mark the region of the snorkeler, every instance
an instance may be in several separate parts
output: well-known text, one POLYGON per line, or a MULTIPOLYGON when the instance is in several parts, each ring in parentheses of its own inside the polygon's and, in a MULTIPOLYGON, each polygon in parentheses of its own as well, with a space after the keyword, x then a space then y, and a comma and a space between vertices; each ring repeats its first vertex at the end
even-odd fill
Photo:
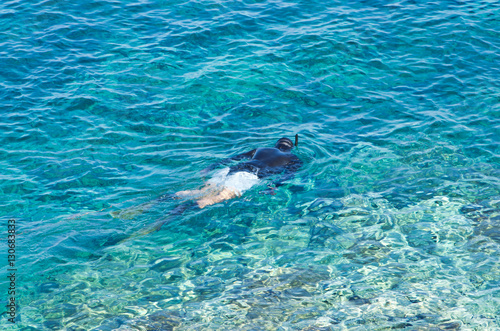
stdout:
MULTIPOLYGON (((212 179, 208 180, 205 186, 198 190, 190 190, 177 192, 174 196, 180 198, 196 198, 199 209, 207 206, 237 197, 242 195, 242 193, 258 183, 262 179, 274 175, 282 175, 274 185, 268 184, 269 189, 264 193, 274 194, 274 188, 283 185, 283 182, 293 177, 295 172, 301 167, 302 163, 300 159, 295 155, 290 152, 294 146, 293 142, 287 138, 280 138, 273 148, 258 148, 242 154, 237 155, 213 164, 202 171, 206 173, 221 165, 225 165, 233 161, 239 161, 247 159, 247 161, 222 169, 215 173, 212 179)), ((295 145, 297 145, 298 135, 295 136, 295 145)))
MULTIPOLYGON (((205 174, 222 165, 226 165, 233 161, 249 160, 229 167, 224 168, 216 172, 203 188, 196 190, 181 191, 174 194, 167 194, 152 201, 141 204, 141 205, 110 213, 115 218, 129 219, 143 213, 157 203, 171 199, 188 198, 189 200, 196 199, 196 203, 189 201, 180 204, 167 215, 158 219, 153 225, 126 238, 121 242, 146 235, 160 230, 162 226, 192 207, 197 207, 201 208, 240 196, 245 191, 260 182, 261 179, 276 175, 281 175, 278 180, 273 183, 268 184, 268 189, 262 193, 274 195, 274 188, 284 185, 284 181, 292 178, 297 170, 302 166, 302 161, 295 155, 290 152, 294 146, 289 138, 280 138, 273 148, 257 148, 245 153, 234 156, 213 164, 203 170, 205 174)), ((295 138, 295 147, 298 143, 298 134, 295 138)))

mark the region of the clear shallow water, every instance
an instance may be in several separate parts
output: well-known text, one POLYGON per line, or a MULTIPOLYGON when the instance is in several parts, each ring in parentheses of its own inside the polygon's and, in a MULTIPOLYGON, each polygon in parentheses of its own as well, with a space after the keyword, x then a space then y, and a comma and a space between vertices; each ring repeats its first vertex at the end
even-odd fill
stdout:
MULTIPOLYGON (((215 2, 10 1, 0 4, 0 15, 4 30, 0 37, 1 177, 0 216, 4 225, 10 217, 17 219, 18 321, 13 327, 2 314, 0 324, 13 329, 72 330, 232 330, 440 329, 485 330, 500 329, 500 188, 499 183, 500 7, 495 1, 375 2, 215 2), (300 134, 298 154, 305 164, 295 178, 272 197, 259 194, 264 186, 254 188, 239 199, 200 210, 190 210, 150 235, 119 241, 148 227, 179 204, 168 200, 131 219, 112 218, 111 213, 146 202, 166 193, 201 186, 200 170, 215 161, 260 146, 271 146, 278 137, 300 134)), ((1 303, 7 302, 6 265, 2 267, 0 290, 1 303)), ((7 256, 5 239, 0 248, 7 256)))

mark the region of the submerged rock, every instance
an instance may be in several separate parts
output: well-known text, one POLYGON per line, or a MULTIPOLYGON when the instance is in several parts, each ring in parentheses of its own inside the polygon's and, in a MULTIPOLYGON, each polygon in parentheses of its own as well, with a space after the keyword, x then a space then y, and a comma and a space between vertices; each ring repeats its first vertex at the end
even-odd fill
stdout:
POLYGON ((349 301, 350 302, 356 305, 360 305, 371 304, 371 301, 369 299, 358 297, 360 296, 354 295, 348 299, 349 301))
POLYGON ((50 308, 45 311, 44 312, 44 317, 49 320, 61 319, 66 317, 70 317, 76 314, 77 312, 77 306, 71 304, 65 303, 64 304, 60 304, 50 308))
POLYGON ((62 329, 62 325, 60 321, 56 320, 48 320, 44 322, 43 321, 43 326, 48 330, 60 330, 62 329))
POLYGON ((201 259, 200 259, 188 262, 185 267, 190 270, 197 276, 199 276, 205 273, 208 269, 210 265, 205 258, 201 259))
MULTIPOLYGON (((166 311, 158 311, 148 315, 138 320, 127 323, 129 327, 130 326, 132 330, 146 330, 151 331, 155 330, 162 331, 169 331, 173 330, 182 323, 182 316, 180 312, 176 311, 164 310, 166 311)), ((131 330, 128 328, 121 328, 118 330, 131 330)))
POLYGON ((284 295, 290 297, 299 297, 297 298, 304 297, 311 297, 311 294, 306 290, 302 288, 299 287, 295 288, 285 289, 283 292, 284 295))
POLYGON ((340 228, 327 222, 321 222, 311 227, 310 233, 310 237, 308 245, 310 248, 319 246, 328 247, 333 249, 342 245, 336 240, 337 236, 341 235, 345 232, 340 228))
POLYGON ((500 243, 500 204, 496 201, 484 201, 479 204, 464 205, 460 210, 460 211, 464 216, 474 221, 475 225, 474 231, 475 235, 484 235, 500 243))
POLYGON ((439 329, 442 330, 460 330, 461 328, 461 323, 459 322, 445 322, 447 323, 442 323, 438 325, 439 329))
POLYGON ((306 308, 300 309, 296 311, 290 316, 289 321, 294 324, 300 322, 307 321, 309 322, 316 317, 320 316, 322 312, 317 308, 315 307, 310 307, 306 308))
POLYGON ((206 276, 200 276, 192 281, 195 287, 192 291, 196 296, 193 301, 202 301, 211 299, 216 297, 220 295, 224 290, 224 283, 219 278, 206 276))
POLYGON ((363 241, 358 242, 348 250, 342 255, 356 263, 365 264, 372 262, 375 262, 383 258, 389 251, 389 249, 378 241, 371 240, 367 240, 363 241))

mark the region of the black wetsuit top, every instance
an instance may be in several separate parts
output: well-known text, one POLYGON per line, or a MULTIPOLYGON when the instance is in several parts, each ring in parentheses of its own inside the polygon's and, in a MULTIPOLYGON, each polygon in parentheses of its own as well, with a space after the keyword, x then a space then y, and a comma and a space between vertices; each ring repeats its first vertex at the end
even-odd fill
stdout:
POLYGON ((230 159, 234 160, 250 158, 250 160, 230 167, 229 174, 242 171, 250 172, 256 175, 260 178, 264 178, 272 175, 283 174, 283 176, 280 181, 285 180, 293 176, 293 173, 303 164, 298 157, 288 152, 283 152, 276 148, 259 148, 232 158, 230 159))

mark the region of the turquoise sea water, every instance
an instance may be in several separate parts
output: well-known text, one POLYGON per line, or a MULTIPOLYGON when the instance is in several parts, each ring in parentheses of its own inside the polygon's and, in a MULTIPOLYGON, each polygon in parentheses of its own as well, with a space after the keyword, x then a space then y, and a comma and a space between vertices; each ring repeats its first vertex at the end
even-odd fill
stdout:
POLYGON ((9 323, 6 312, 0 316, 0 328, 18 330, 500 330, 500 4, 496 1, 144 1, 12 1, 0 3, 0 133, 0 216, 2 227, 0 245, 0 301, 3 308, 9 298, 7 272, 7 220, 16 219, 16 324, 9 323), (125 213, 164 194, 202 186, 201 170, 213 162, 261 146, 272 146, 278 137, 300 135, 299 147, 294 151, 305 163, 296 176, 272 196, 260 194, 266 183, 251 189, 243 197, 202 209, 191 209, 172 219, 159 232, 133 237, 172 211, 180 202, 168 199, 135 216, 125 213))

